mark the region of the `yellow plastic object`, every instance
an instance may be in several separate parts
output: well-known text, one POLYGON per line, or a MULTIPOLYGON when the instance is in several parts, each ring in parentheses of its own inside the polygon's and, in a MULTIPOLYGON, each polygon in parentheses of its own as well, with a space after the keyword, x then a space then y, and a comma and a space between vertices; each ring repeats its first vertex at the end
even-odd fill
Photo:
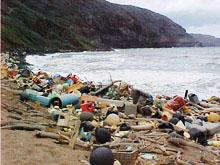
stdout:
POLYGON ((209 141, 208 144, 212 146, 219 147, 220 147, 220 141, 209 141))
POLYGON ((77 83, 70 86, 67 90, 68 93, 70 93, 83 87, 84 86, 82 82, 77 82, 77 83))
POLYGON ((220 121, 220 116, 216 113, 211 112, 208 116, 207 118, 208 122, 216 122, 220 121))
POLYGON ((187 114, 189 114, 191 111, 189 107, 185 106, 183 109, 183 112, 187 114))
POLYGON ((99 102, 98 104, 98 108, 103 109, 107 107, 107 103, 103 102, 99 102))
POLYGON ((3 64, 1 67, 1 78, 3 78, 8 77, 9 71, 7 64, 3 64))
POLYGON ((161 116, 162 116, 161 119, 165 121, 170 121, 172 117, 172 114, 168 113, 170 112, 164 111, 161 116))

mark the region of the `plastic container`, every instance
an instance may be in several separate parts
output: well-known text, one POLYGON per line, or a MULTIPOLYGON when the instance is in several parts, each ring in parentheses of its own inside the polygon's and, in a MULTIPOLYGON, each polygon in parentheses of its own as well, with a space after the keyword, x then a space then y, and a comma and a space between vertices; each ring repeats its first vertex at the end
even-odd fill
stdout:
POLYGON ((175 98, 169 101, 165 107, 174 111, 176 111, 180 109, 181 108, 186 105, 186 101, 180 96, 176 96, 175 98))
POLYGON ((172 118, 172 114, 168 113, 170 112, 165 111, 161 114, 161 116, 162 114, 161 119, 165 121, 170 121, 172 118))
POLYGON ((91 103, 85 103, 81 104, 82 113, 83 112, 94 112, 94 107, 93 103, 89 102, 91 103))
POLYGON ((220 141, 209 141, 208 144, 209 145, 216 147, 220 147, 220 141))
POLYGON ((77 83, 79 79, 80 78, 76 75, 74 75, 69 79, 73 80, 73 83, 77 83))

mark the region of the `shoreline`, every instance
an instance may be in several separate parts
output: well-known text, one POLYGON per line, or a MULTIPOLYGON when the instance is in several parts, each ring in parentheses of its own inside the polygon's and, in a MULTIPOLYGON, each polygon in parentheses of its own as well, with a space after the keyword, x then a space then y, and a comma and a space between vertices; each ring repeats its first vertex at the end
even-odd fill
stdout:
MULTIPOLYGON (((130 142, 136 135, 137 145, 141 148, 143 143, 150 143, 154 148, 146 148, 146 152, 139 149, 139 153, 137 161, 140 161, 142 155, 149 151, 152 154, 156 152, 160 162, 173 161, 178 163, 178 161, 189 162, 201 162, 218 163, 216 155, 220 155, 216 146, 208 146, 208 142, 219 141, 220 137, 217 131, 220 127, 219 123, 214 119, 211 124, 210 128, 206 128, 210 135, 207 137, 193 134, 192 129, 185 124, 182 120, 193 121, 200 120, 205 123, 209 120, 204 114, 210 115, 211 113, 208 107, 214 105, 220 108, 220 98, 215 97, 210 100, 207 100, 207 104, 199 104, 195 98, 191 97, 192 100, 178 96, 179 102, 174 102, 179 106, 170 108, 168 103, 174 101, 176 97, 163 96, 153 97, 149 94, 135 89, 130 90, 129 85, 124 82, 113 82, 107 86, 102 86, 98 87, 91 83, 87 82, 82 82, 77 76, 73 75, 69 77, 51 77, 43 71, 36 74, 32 74, 27 71, 23 73, 23 69, 18 66, 13 65, 9 66, 9 77, 1 81, 2 114, 1 127, 3 135, 2 139, 3 143, 3 160, 7 165, 14 161, 18 164, 22 164, 45 163, 44 155, 51 155, 46 162, 53 164, 62 164, 64 160, 68 164, 84 165, 82 161, 88 162, 92 149, 100 143, 94 132, 94 129, 105 129, 110 131, 112 139, 106 143, 112 150, 117 153, 110 145, 115 145, 114 140, 117 139, 123 144, 123 137, 127 140, 130 147, 134 144, 130 142), (84 123, 80 115, 90 111, 94 116, 92 121, 96 123, 93 127, 93 131, 88 131, 85 133, 91 134, 91 138, 82 132, 81 128, 88 129, 87 125, 81 125, 80 132, 76 138, 75 149, 70 148, 70 138, 69 133, 75 130, 77 121, 84 123), (74 127, 59 122, 54 119, 53 113, 58 113, 67 114, 68 103, 64 103, 68 100, 59 100, 60 96, 68 95, 68 99, 74 99, 71 104, 74 108, 70 115, 69 122, 72 122, 74 127), (107 121, 108 115, 114 114, 119 117, 120 124, 112 125, 107 121), (119 130, 123 123, 128 123, 133 131, 129 130, 129 135, 119 135, 124 132, 119 130), (170 160, 167 154, 175 157, 177 150, 181 155, 181 159, 170 160), (45 99, 54 98, 55 95, 56 100, 46 104, 45 99), (87 105, 87 101, 95 103, 91 110, 87 105), (157 146, 165 147, 165 152, 161 152, 157 150, 157 146), (177 118, 176 114, 180 114, 183 119, 177 118), (30 147, 35 149, 36 152, 30 152, 30 147), (49 85, 51 78, 55 84, 49 85), (174 125, 172 118, 178 121, 174 125), (161 139, 153 137, 149 139, 153 134, 161 139), (173 153, 167 150, 172 147, 173 153), (57 155, 60 159, 52 159, 57 155), (75 98, 79 99, 76 105, 75 98), (204 154, 207 159, 203 160, 204 154), (212 127, 217 124, 219 127, 212 127), (33 97, 35 92, 37 97, 33 97), (84 106, 82 101, 86 101, 84 106), (68 86, 67 82, 72 84, 68 86), (28 92, 32 93, 30 96, 28 92), (21 154, 14 154, 17 152, 21 154)), ((152 160, 143 159, 150 163, 152 160)), ((124 160, 117 157, 120 162, 124 160)), ((200 126, 197 126, 202 133, 200 126)))

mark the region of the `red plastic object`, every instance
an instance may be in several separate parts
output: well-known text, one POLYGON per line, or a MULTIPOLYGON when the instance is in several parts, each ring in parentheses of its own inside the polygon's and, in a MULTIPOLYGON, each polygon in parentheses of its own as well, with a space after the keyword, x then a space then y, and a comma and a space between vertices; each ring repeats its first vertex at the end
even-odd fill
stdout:
POLYGON ((176 97, 169 102, 168 102, 166 107, 169 109, 173 109, 171 110, 176 111, 183 107, 186 103, 187 102, 183 99, 184 98, 180 96, 176 96, 176 97))
POLYGON ((85 103, 81 104, 82 113, 83 112, 94 112, 94 107, 93 103, 85 103))
POLYGON ((72 79, 74 83, 77 83, 79 79, 80 78, 76 75, 74 75, 70 78, 72 79))
POLYGON ((11 77, 15 77, 18 73, 19 72, 13 70, 9 72, 9 76, 11 77))

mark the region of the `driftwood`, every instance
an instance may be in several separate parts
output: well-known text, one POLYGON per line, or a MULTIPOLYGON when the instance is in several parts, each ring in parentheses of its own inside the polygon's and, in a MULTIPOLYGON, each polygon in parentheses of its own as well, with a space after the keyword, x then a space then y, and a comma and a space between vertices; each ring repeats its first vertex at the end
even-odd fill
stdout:
MULTIPOLYGON (((57 140, 57 141, 62 143, 63 144, 70 144, 71 140, 68 136, 64 135, 60 132, 56 133, 51 132, 39 131, 37 133, 36 131, 36 136, 39 138, 49 138, 57 140)), ((91 145, 88 144, 84 142, 77 138, 75 145, 82 147, 86 149, 90 147, 91 145)))
POLYGON ((208 108, 215 108, 213 107, 217 108, 220 108, 220 105, 208 103, 204 102, 200 102, 199 104, 203 107, 208 108))
POLYGON ((18 121, 1 121, 1 127, 8 125, 14 125, 24 123, 24 122, 20 120, 18 121))
POLYGON ((46 129, 46 126, 38 125, 33 125, 21 123, 17 123, 19 124, 12 125, 8 125, 1 127, 1 129, 5 129, 16 130, 24 130, 31 131, 38 130, 42 130, 46 129))
POLYGON ((141 125, 135 126, 131 126, 131 129, 135 131, 149 130, 152 130, 154 128, 151 124, 149 125, 141 125))
POLYGON ((180 152, 177 153, 176 162, 180 165, 191 165, 191 164, 185 161, 181 160, 181 156, 180 152))
POLYGON ((167 141, 171 143, 180 147, 183 146, 188 146, 196 148, 202 151, 210 152, 218 156, 218 153, 214 152, 208 148, 207 148, 203 146, 193 142, 189 142, 183 139, 177 138, 169 138, 167 141))
POLYGON ((81 122, 79 120, 74 123, 76 124, 71 136, 71 139, 70 144, 71 148, 73 148, 74 150, 75 146, 79 132, 79 130, 81 122))
POLYGON ((213 108, 209 108, 204 110, 205 111, 201 111, 204 113, 211 112, 220 112, 220 108, 214 107, 213 108))
POLYGON ((17 94, 20 94, 24 91, 20 90, 14 90, 9 88, 5 86, 1 86, 1 88, 10 92, 17 94))
POLYGON ((23 115, 23 112, 22 111, 17 109, 13 107, 14 108, 7 109, 8 112, 14 112, 20 115, 23 115))
POLYGON ((38 131, 37 130, 36 135, 38 138, 50 138, 54 139, 59 140, 60 136, 57 134, 52 132, 38 131))
POLYGON ((32 117, 45 117, 46 115, 45 114, 37 113, 33 113, 29 115, 32 117))
POLYGON ((13 119, 20 120, 22 119, 22 117, 18 115, 13 114, 9 114, 11 115, 8 115, 8 117, 13 119))
POLYGON ((121 80, 118 80, 114 81, 110 84, 104 87, 103 87, 95 92, 92 92, 91 95, 99 96, 97 95, 99 95, 109 88, 115 84, 113 83, 121 82, 121 80))
POLYGON ((199 109, 204 110, 205 110, 205 108, 199 105, 192 102, 189 102, 189 104, 199 109))

